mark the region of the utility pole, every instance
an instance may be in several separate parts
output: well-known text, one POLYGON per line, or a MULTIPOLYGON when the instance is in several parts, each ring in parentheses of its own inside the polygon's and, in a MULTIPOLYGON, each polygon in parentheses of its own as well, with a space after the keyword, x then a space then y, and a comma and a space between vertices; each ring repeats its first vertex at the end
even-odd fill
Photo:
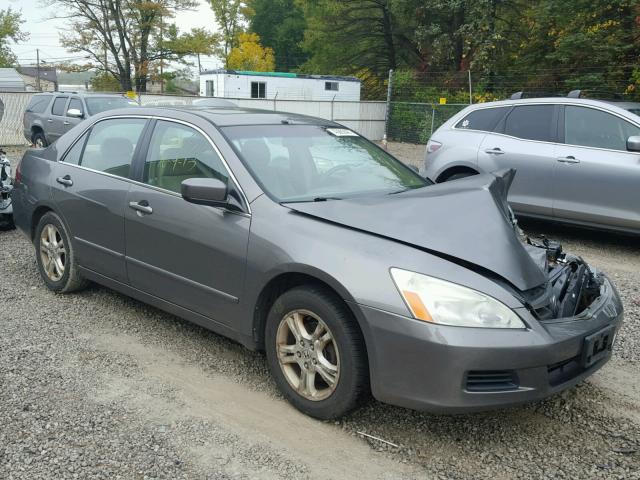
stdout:
POLYGON ((40 74, 40 64, 39 53, 39 49, 36 49, 37 55, 37 69, 36 86, 38 91, 41 91, 40 74))
POLYGON ((471 71, 469 68, 468 73, 469 92, 469 104, 473 104, 472 95, 472 84, 471 75, 471 71))

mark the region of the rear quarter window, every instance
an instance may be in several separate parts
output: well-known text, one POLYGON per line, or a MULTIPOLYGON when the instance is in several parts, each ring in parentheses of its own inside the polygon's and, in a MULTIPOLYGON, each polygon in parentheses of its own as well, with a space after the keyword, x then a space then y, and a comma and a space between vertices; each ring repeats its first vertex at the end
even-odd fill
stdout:
POLYGON ((483 131, 492 131, 508 111, 511 107, 496 107, 494 108, 484 108, 471 112, 456 124, 454 128, 463 129, 483 131))
POLYGON ((52 97, 49 95, 35 95, 30 101, 28 105, 26 111, 34 113, 43 113, 46 109, 52 97))

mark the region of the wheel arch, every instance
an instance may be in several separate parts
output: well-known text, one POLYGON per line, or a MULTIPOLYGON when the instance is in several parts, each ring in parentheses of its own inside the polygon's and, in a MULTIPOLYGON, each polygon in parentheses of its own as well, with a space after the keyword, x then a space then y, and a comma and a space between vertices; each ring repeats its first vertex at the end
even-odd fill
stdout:
POLYGON ((436 183, 440 183, 446 181, 450 177, 455 174, 462 173, 469 173, 475 175, 481 173, 476 169, 466 165, 454 165, 456 166, 451 166, 447 168, 440 173, 436 179, 436 183))
POLYGON ((318 285, 328 289, 341 299, 355 320, 362 334, 366 350, 368 345, 367 338, 367 327, 354 299, 345 287, 333 277, 312 267, 297 266, 297 268, 274 274, 258 294, 253 313, 253 340, 258 350, 264 350, 265 327, 268 314, 275 300, 284 292, 302 285, 318 285))

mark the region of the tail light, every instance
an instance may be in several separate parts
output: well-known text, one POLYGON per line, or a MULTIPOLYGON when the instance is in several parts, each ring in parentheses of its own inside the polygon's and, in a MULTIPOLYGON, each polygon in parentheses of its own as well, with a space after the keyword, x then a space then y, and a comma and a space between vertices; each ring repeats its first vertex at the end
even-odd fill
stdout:
POLYGON ((426 151, 427 154, 431 154, 435 152, 442 147, 442 143, 433 140, 429 140, 427 144, 426 151))
POLYGON ((22 158, 17 164, 15 169, 14 180, 14 184, 16 184, 20 183, 21 179, 21 166, 22 158))

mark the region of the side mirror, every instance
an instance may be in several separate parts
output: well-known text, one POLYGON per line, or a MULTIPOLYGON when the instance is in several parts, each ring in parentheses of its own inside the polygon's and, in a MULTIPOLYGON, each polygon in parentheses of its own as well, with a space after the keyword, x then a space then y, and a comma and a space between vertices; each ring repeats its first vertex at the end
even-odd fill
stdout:
POLYGON ((80 109, 72 108, 68 110, 66 115, 69 117, 79 118, 83 118, 84 115, 83 114, 80 109))
POLYGON ((227 201, 228 191, 227 184, 218 179, 210 178, 190 178, 185 180, 181 184, 181 193, 183 198, 188 202, 197 204, 220 207, 227 206, 227 201))
POLYGON ((627 140, 627 150, 631 152, 640 152, 640 136, 630 136, 627 140))

